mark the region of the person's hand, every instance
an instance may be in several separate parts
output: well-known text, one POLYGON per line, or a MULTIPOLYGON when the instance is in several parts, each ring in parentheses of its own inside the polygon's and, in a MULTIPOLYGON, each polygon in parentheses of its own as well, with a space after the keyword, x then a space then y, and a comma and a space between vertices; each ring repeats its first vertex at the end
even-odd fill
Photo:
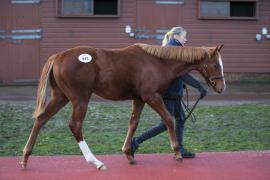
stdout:
POLYGON ((202 99, 206 96, 207 92, 204 88, 200 88, 199 92, 200 90, 200 99, 202 99))
POLYGON ((186 89, 186 85, 184 84, 183 83, 183 88, 186 89))

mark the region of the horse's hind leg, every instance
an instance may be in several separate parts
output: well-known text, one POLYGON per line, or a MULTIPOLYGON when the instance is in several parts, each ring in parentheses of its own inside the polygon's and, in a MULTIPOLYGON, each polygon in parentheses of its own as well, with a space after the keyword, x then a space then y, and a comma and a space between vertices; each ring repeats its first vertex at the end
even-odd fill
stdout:
POLYGON ((132 138, 135 132, 138 125, 139 120, 140 116, 141 113, 145 103, 143 101, 139 100, 133 100, 132 105, 132 111, 128 126, 128 130, 126 138, 124 144, 122 148, 123 153, 125 153, 131 165, 135 163, 134 158, 131 154, 131 144, 132 138))
POLYGON ((97 159, 91 151, 87 144, 83 138, 82 132, 83 120, 84 120, 88 105, 88 104, 90 97, 88 98, 78 97, 74 98, 74 96, 71 101, 72 102, 73 110, 71 119, 69 123, 69 126, 74 136, 77 141, 80 148, 85 158, 88 163, 92 163, 96 165, 96 167, 100 170, 105 170, 106 168, 106 166, 102 162, 97 159))
POLYGON ((59 87, 52 87, 51 94, 51 98, 43 113, 37 117, 32 128, 32 130, 28 140, 23 150, 23 155, 22 159, 20 163, 23 168, 26 168, 28 159, 32 152, 34 144, 35 144, 38 134, 40 130, 52 116, 58 112, 63 106, 67 104, 68 100, 64 94, 57 88, 59 87))
POLYGON ((171 115, 167 110, 165 106, 162 98, 159 94, 155 94, 152 98, 146 101, 148 105, 156 111, 161 117, 167 127, 169 133, 170 141, 171 146, 175 153, 175 159, 178 160, 182 160, 182 157, 179 150, 179 144, 178 144, 175 132, 174 125, 171 115))

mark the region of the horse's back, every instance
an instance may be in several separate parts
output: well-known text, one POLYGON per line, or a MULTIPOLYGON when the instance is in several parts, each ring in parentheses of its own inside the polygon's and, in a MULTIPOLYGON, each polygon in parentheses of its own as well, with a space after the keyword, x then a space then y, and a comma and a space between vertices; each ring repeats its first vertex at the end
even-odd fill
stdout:
POLYGON ((95 92, 99 95, 103 97, 115 100, 124 99, 128 99, 139 98, 143 87, 148 86, 148 88, 158 89, 158 87, 163 78, 166 77, 166 70, 161 62, 156 58, 147 54, 139 46, 133 45, 128 47, 120 49, 113 50, 109 50, 103 49, 97 50, 97 59, 96 63, 99 69, 98 74, 98 81, 95 87, 95 92), (113 97, 111 96, 113 93, 113 97))
POLYGON ((139 47, 134 45, 128 47, 120 49, 98 49, 88 46, 80 46, 58 53, 55 58, 55 62, 53 70, 56 80, 60 86, 68 86, 68 89, 74 89, 79 92, 88 91, 94 92, 102 97, 109 99, 116 100, 140 98, 141 92, 149 89, 157 90, 164 80, 167 84, 167 80, 170 73, 158 59, 148 54, 139 47), (87 58, 85 59, 80 59, 81 54, 87 58))

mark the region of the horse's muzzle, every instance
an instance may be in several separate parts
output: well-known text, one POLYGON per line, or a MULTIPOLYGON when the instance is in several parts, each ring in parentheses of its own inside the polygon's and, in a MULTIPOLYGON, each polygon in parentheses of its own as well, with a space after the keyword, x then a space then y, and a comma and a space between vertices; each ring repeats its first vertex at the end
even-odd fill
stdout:
POLYGON ((216 84, 215 89, 216 92, 218 93, 222 93, 226 88, 226 84, 224 83, 221 84, 223 85, 216 84))

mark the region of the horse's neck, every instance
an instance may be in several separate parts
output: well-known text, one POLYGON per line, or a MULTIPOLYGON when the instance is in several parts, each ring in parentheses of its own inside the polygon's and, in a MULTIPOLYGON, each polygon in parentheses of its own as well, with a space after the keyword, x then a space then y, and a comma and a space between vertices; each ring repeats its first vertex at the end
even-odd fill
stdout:
POLYGON ((182 76, 183 75, 191 71, 192 70, 196 69, 200 66, 196 64, 194 64, 183 62, 175 62, 177 63, 170 64, 170 69, 171 67, 172 71, 176 77, 182 76))

